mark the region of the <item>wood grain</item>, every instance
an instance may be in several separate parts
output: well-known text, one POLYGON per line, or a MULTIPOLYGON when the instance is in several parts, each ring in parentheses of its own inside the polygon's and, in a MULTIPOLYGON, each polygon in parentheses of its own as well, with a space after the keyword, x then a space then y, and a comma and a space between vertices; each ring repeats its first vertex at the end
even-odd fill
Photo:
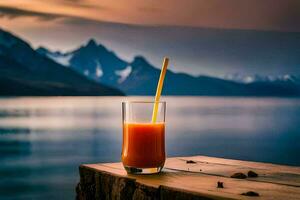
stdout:
POLYGON ((154 175, 128 175, 124 169, 121 163, 112 163, 86 164, 80 166, 80 182, 77 187, 77 199, 169 199, 271 199, 275 200, 290 199, 300 199, 300 167, 294 167, 264 163, 252 162, 219 158, 200 156, 184 157, 168 158, 165 164, 165 167, 162 173, 154 175), (239 172, 246 174, 250 169, 259 175, 255 178, 237 179, 229 177, 233 174, 239 172), (259 197, 252 197, 240 195, 249 191, 253 191, 259 194, 259 197), (217 188, 217 181, 223 182, 224 188, 217 188), (191 160, 195 162, 186 163, 191 160))

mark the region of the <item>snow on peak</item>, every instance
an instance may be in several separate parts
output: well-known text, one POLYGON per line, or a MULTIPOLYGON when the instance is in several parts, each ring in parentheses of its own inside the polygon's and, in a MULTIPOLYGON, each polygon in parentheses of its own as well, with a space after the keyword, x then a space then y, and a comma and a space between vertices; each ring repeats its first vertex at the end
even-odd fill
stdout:
POLYGON ((243 82, 247 83, 251 83, 255 81, 254 77, 251 76, 247 76, 243 78, 243 82))
POLYGON ((279 77, 279 80, 287 81, 292 82, 299 82, 300 78, 300 76, 294 75, 286 74, 284 75, 279 77))
POLYGON ((99 61, 96 61, 97 65, 96 64, 96 69, 95 74, 98 79, 100 77, 103 76, 103 72, 102 67, 99 61))
POLYGON ((236 73, 232 74, 228 74, 221 78, 225 78, 224 79, 233 81, 243 83, 251 83, 256 81, 258 77, 256 76, 258 75, 243 75, 236 73))
POLYGON ((121 77, 118 79, 118 83, 121 83, 125 81, 128 76, 129 76, 132 71, 132 67, 131 66, 127 66, 125 69, 121 70, 117 70, 116 69, 115 74, 121 77))
POLYGON ((265 82, 284 81, 295 81, 296 79, 298 80, 297 76, 291 75, 290 74, 280 75, 274 76, 276 75, 265 75, 267 76, 261 75, 256 75, 258 74, 252 75, 243 75, 236 73, 234 74, 230 74, 226 75, 223 77, 224 79, 242 83, 246 83, 261 82, 265 82))
POLYGON ((39 47, 36 51, 40 54, 47 57, 52 60, 64 66, 69 67, 71 65, 70 62, 73 56, 73 53, 62 53, 59 51, 51 51, 43 47, 39 47))
POLYGON ((283 75, 282 79, 288 81, 288 80, 292 80, 292 76, 288 74, 284 74, 286 75, 283 75))
POLYGON ((48 57, 58 63, 67 67, 70 66, 70 61, 73 55, 74 54, 64 54, 66 55, 62 54, 61 55, 55 54, 47 54, 47 58, 48 57))

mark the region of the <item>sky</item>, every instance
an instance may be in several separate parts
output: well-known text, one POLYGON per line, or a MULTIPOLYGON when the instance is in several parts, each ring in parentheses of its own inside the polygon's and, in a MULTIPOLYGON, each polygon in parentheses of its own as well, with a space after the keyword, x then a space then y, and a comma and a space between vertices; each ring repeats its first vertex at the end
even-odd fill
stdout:
MULTIPOLYGON (((131 60, 137 54, 141 54, 158 66, 164 53, 174 57, 173 70, 188 72, 194 74, 221 74, 232 73, 244 67, 244 63, 240 63, 233 60, 229 62, 222 60, 215 62, 208 59, 196 60, 201 56, 195 54, 199 49, 191 44, 191 36, 197 40, 197 33, 201 34, 201 28, 211 28, 225 30, 231 29, 279 32, 289 33, 291 32, 300 33, 300 0, 294 0, 177 0, 120 0, 116 1, 106 0, 49 0, 45 1, 35 0, 0 0, 0 27, 8 30, 26 39, 35 48, 42 45, 54 50, 68 51, 81 45, 92 37, 112 49, 124 59, 131 60)), ((277 72, 284 73, 294 72, 296 66, 290 67, 285 66, 286 70, 280 68, 277 62, 267 70, 262 70, 263 73, 277 72)), ((256 72, 245 67, 246 74, 256 72)), ((263 66, 249 66, 257 70, 263 66)), ((213 47, 210 51, 216 51, 213 47)), ((296 39, 300 37, 296 35, 296 39)), ((199 44, 203 45, 203 41, 199 44)))

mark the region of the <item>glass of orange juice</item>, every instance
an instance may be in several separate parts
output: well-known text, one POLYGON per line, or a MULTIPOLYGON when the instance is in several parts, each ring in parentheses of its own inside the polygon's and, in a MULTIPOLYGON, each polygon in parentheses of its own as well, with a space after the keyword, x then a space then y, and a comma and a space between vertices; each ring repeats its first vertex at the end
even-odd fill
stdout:
POLYGON ((156 121, 152 123, 152 118, 153 110, 155 102, 144 102, 134 101, 132 102, 123 102, 122 105, 123 131, 122 160, 122 162, 127 172, 133 174, 148 174, 159 173, 162 169, 164 165, 166 157, 165 152, 165 124, 166 102, 156 102, 158 105, 158 109, 156 121))

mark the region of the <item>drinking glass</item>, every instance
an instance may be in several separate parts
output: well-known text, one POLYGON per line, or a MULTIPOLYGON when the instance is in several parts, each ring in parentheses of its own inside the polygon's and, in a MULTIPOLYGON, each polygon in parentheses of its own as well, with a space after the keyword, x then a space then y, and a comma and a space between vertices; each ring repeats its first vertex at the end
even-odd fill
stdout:
POLYGON ((123 131, 122 158, 122 162, 127 172, 133 174, 148 174, 159 173, 162 169, 164 165, 166 157, 165 152, 165 124, 166 102, 144 102, 134 101, 132 102, 123 102, 122 105, 123 131), (157 117, 154 123, 152 120, 153 110, 155 103, 158 109, 157 112, 157 117))

